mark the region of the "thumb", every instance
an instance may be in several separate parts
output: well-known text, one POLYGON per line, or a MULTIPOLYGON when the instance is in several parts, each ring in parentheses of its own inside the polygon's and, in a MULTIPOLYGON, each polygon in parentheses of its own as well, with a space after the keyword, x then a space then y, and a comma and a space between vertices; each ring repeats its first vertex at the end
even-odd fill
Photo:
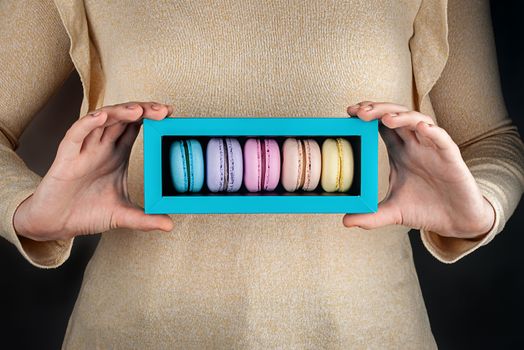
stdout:
POLYGON ((377 212, 373 213, 357 214, 345 214, 343 218, 343 222, 344 226, 348 227, 352 227, 357 226, 367 230, 376 228, 384 226, 391 224, 401 224, 401 217, 400 213, 395 205, 390 201, 386 201, 379 203, 377 212))
POLYGON ((120 212, 118 217, 115 217, 115 224, 119 227, 124 227, 144 231, 160 230, 168 232, 173 230, 174 224, 170 216, 165 214, 145 214, 142 207, 137 206, 131 206, 133 207, 128 207, 120 212))

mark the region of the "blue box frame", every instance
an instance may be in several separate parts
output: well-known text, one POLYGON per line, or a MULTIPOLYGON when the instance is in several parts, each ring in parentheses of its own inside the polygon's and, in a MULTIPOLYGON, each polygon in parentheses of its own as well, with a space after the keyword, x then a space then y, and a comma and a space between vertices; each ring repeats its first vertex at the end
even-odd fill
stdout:
POLYGON ((159 121, 147 119, 143 121, 144 153, 144 192, 145 212, 149 214, 167 214, 274 213, 359 213, 376 212, 378 204, 378 120, 366 121, 356 118, 243 118, 238 117, 216 118, 195 118, 169 117, 159 121), (328 194, 311 195, 287 194, 272 195, 260 194, 248 194, 200 195, 196 194, 168 196, 162 196, 162 181, 161 144, 163 136, 336 136, 360 136, 361 140, 361 186, 360 195, 328 194))

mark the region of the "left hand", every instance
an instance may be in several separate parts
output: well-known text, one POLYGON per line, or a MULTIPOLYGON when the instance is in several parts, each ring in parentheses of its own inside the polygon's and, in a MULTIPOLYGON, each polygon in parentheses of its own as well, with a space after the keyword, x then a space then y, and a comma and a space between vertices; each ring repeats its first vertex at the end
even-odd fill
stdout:
POLYGON ((473 176, 462 158, 459 148, 446 131, 440 127, 436 126, 432 118, 401 105, 390 103, 364 101, 356 105, 348 107, 348 114, 367 121, 379 118, 379 130, 387 148, 390 165, 390 185, 385 198, 379 203, 377 212, 362 214, 346 214, 342 220, 346 227, 358 226, 367 230, 391 224, 396 224, 435 232, 442 236, 471 239, 484 235, 492 228, 495 218, 494 209, 481 192, 473 176))

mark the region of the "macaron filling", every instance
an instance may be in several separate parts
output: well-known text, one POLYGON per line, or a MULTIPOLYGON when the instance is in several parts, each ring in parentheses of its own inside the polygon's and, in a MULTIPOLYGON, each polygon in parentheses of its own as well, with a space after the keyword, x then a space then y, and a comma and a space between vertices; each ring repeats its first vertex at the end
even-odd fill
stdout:
POLYGON ((297 189, 301 189, 304 185, 305 179, 306 164, 305 155, 305 144, 303 140, 297 139, 297 145, 298 157, 299 167, 298 165, 299 172, 297 178, 297 183, 296 187, 297 189))
POLYGON ((187 185, 187 190, 192 191, 193 182, 192 179, 191 159, 191 150, 190 148, 187 140, 182 140, 184 154, 183 159, 185 158, 185 174, 187 185))
POLYGON ((259 146, 259 157, 261 164, 259 183, 258 190, 266 189, 265 182, 266 184, 266 140, 261 140, 257 139, 257 142, 259 146))
POLYGON ((225 138, 221 138, 222 147, 223 163, 224 173, 223 182, 221 187, 221 191, 226 191, 228 187, 229 179, 229 161, 228 157, 229 149, 227 146, 227 143, 225 138))
POLYGON ((342 185, 343 181, 343 173, 342 169, 344 165, 343 162, 343 158, 342 139, 340 138, 336 138, 336 142, 338 153, 338 168, 336 182, 336 191, 339 191, 342 185))

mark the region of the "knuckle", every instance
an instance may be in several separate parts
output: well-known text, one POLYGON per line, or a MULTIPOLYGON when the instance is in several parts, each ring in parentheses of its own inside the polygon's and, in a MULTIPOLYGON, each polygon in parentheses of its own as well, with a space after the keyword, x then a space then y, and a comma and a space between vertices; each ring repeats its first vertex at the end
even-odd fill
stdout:
POLYGON ((396 124, 398 120, 398 113, 396 117, 393 113, 386 113, 381 118, 383 123, 387 125, 396 125, 396 124))
POLYGON ((421 128, 424 124, 426 124, 428 123, 424 120, 419 120, 418 122, 417 120, 416 126, 417 128, 421 128))
POLYGON ((402 216, 400 214, 396 214, 394 217, 393 222, 393 224, 398 225, 402 225, 403 223, 402 216))
POLYGON ((161 103, 152 101, 149 105, 152 110, 156 112, 164 112, 167 110, 167 106, 161 103))
POLYGON ((64 148, 68 147, 67 146, 67 141, 66 139, 62 139, 59 144, 57 148, 57 156, 59 156, 64 152, 64 148))
POLYGON ((159 105, 158 110, 155 110, 155 112, 163 114, 167 114, 165 113, 168 112, 168 108, 167 107, 163 105, 159 105))
POLYGON ((372 223, 361 223, 360 222, 359 227, 365 230, 370 230, 374 228, 372 227, 374 227, 372 223))
POLYGON ((143 104, 149 109, 153 108, 155 106, 159 106, 159 104, 154 101, 149 101, 143 104))
POLYGON ((135 110, 139 113, 136 113, 140 116, 144 113, 146 109, 142 104, 138 103, 136 104, 136 108, 135 110))
POLYGON ((64 136, 64 139, 68 140, 73 138, 77 130, 81 128, 80 124, 78 121, 74 123, 73 124, 66 132, 64 136))
POLYGON ((142 111, 143 109, 142 102, 134 101, 128 101, 128 102, 120 104, 119 107, 130 110, 142 111))
POLYGON ((135 121, 142 116, 144 109, 140 103, 131 102, 125 103, 115 106, 116 112, 115 117, 117 121, 135 121))
POLYGON ((70 138, 73 131, 72 130, 74 126, 74 123, 73 126, 66 130, 65 135, 64 133, 64 138, 62 139, 68 139, 70 138))
POLYGON ((119 115, 118 120, 123 121, 128 121, 132 122, 136 121, 142 117, 143 113, 143 109, 141 107, 137 108, 133 108, 132 110, 127 109, 123 109, 119 115))
POLYGON ((139 110, 141 114, 146 113, 149 109, 150 108, 148 103, 146 102, 136 102, 137 108, 136 106, 136 110, 139 110))

